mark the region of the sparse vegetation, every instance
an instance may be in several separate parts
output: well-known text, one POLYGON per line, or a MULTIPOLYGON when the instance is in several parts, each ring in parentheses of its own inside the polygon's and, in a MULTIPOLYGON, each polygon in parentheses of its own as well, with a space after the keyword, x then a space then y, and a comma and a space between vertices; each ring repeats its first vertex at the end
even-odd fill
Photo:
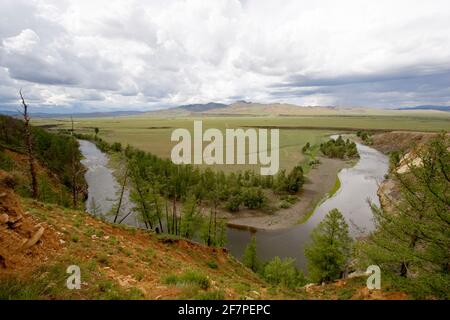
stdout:
POLYGON ((366 144, 369 145, 371 145, 373 142, 371 138, 371 133, 366 131, 358 130, 356 135, 366 144))
POLYGON ((179 286, 190 285, 195 285, 204 290, 208 289, 210 285, 208 278, 203 274, 195 270, 189 270, 178 276, 173 274, 166 277, 163 282, 169 285, 175 285, 179 286))

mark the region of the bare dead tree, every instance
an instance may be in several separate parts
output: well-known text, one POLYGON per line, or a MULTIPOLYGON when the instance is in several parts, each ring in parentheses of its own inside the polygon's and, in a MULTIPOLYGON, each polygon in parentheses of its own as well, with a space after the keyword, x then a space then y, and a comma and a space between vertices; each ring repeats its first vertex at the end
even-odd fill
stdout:
MULTIPOLYGON (((71 157, 72 177, 72 197, 73 207, 76 208, 77 206, 77 197, 76 178, 75 157, 75 153, 73 149, 74 149, 73 145, 72 143, 71 157)), ((73 118, 71 115, 71 135, 73 138, 74 130, 74 125, 73 118)))
MULTIPOLYGON (((71 141, 71 166, 72 184, 71 188, 72 194, 72 199, 73 207, 77 209, 78 201, 78 195, 82 188, 81 187, 78 183, 78 180, 79 176, 83 171, 83 169, 78 160, 76 156, 78 147, 78 146, 75 140, 71 141)), ((74 123, 72 115, 71 117, 71 135, 73 138, 74 134, 74 123)))
POLYGON ((30 176, 31 174, 32 194, 33 199, 38 197, 38 187, 36 171, 35 166, 35 160, 33 154, 32 137, 31 130, 29 125, 30 117, 28 111, 28 106, 26 103, 22 94, 22 90, 20 88, 19 92, 22 104, 23 110, 21 113, 25 123, 24 127, 25 131, 25 141, 27 150, 29 166, 30 176))

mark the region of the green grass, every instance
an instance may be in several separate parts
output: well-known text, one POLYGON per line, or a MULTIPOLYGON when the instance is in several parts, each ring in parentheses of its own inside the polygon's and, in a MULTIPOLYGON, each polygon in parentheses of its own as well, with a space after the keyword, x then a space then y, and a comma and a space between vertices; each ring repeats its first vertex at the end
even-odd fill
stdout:
POLYGON ((335 193, 340 189, 341 185, 341 183, 339 178, 337 175, 334 186, 333 187, 327 194, 327 198, 329 198, 333 196, 334 196, 335 193))
POLYGON ((223 300, 225 295, 223 291, 217 290, 219 291, 214 291, 202 292, 198 294, 193 298, 196 300, 223 300))
MULTIPOLYGON (((177 128, 186 128, 192 131, 193 120, 203 120, 203 130, 210 128, 217 128, 223 131, 227 128, 270 126, 280 127, 280 167, 289 169, 300 163, 304 163, 312 157, 301 153, 301 149, 308 141, 312 145, 318 144, 328 138, 331 134, 344 132, 349 128, 362 129, 367 130, 372 129, 437 131, 445 129, 450 132, 450 116, 423 116, 416 115, 390 116, 382 115, 338 116, 268 117, 214 117, 192 118, 158 118, 145 115, 140 116, 93 118, 83 118, 75 119, 75 131, 81 133, 94 133, 93 128, 97 126, 100 130, 99 136, 109 142, 119 142, 125 145, 129 144, 142 150, 151 152, 163 158, 170 158, 171 149, 177 143, 169 141, 172 131, 177 128), (316 129, 297 129, 303 126, 316 129)), ((60 128, 69 128, 70 124, 69 119, 34 119, 33 124, 40 125, 51 124, 56 125, 60 128)), ((258 166, 244 165, 218 165, 214 167, 227 172, 251 168, 257 170, 258 166)), ((304 169, 308 171, 307 164, 304 169)))
POLYGON ((325 201, 334 195, 339 189, 341 185, 341 183, 339 178, 337 175, 333 188, 326 194, 324 198, 323 198, 314 205, 312 209, 305 214, 298 222, 298 224, 302 224, 306 222, 313 214, 318 207, 325 201))
POLYGON ((192 285, 197 286, 204 290, 208 289, 210 285, 208 278, 202 273, 198 271, 194 270, 189 270, 180 275, 169 275, 164 278, 164 283, 170 285, 175 285, 179 286, 192 285))
POLYGON ((211 260, 207 262, 208 267, 212 269, 217 269, 218 267, 217 263, 215 261, 211 260))
POLYGON ((78 260, 76 264, 80 266, 83 279, 81 290, 69 290, 66 285, 68 274, 66 273, 67 265, 67 261, 49 265, 45 265, 40 267, 27 277, 23 278, 18 278, 11 276, 4 278, 0 281, 0 300, 27 300, 50 299, 78 299, 81 297, 93 299, 109 300, 112 299, 143 299, 143 294, 139 289, 132 287, 125 290, 98 272, 96 264, 90 263, 83 263, 78 260))

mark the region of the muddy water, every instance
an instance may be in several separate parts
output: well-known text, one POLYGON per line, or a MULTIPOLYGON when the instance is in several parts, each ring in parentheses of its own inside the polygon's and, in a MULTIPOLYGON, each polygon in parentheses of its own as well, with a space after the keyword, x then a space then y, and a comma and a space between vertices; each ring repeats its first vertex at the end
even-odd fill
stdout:
MULTIPOLYGON (((311 231, 324 217, 331 209, 338 208, 342 213, 348 222, 352 236, 357 237, 368 233, 374 228, 373 217, 367 201, 369 199, 378 205, 377 189, 388 169, 388 160, 386 156, 372 148, 357 143, 360 159, 354 167, 342 170, 339 174, 341 186, 334 196, 326 200, 318 206, 313 215, 304 224, 285 229, 273 231, 251 231, 228 228, 228 248, 235 257, 240 258, 252 235, 256 235, 258 255, 263 260, 269 260, 275 256, 295 258, 298 267, 305 269, 306 263, 303 252, 311 231)), ((114 217, 108 213, 117 201, 120 187, 113 175, 111 170, 107 167, 108 157, 103 153, 91 142, 80 140, 80 149, 85 158, 82 162, 87 168, 86 177, 89 195, 86 205, 89 212, 93 213, 92 206, 92 198, 100 209, 95 211, 111 221, 114 217)), ((132 210, 133 205, 129 200, 129 191, 126 189, 121 216, 132 210)), ((135 226, 143 226, 132 213, 123 223, 135 226)))
MULTIPOLYGON (((86 208, 89 213, 102 217, 109 221, 113 221, 115 217, 115 210, 112 210, 117 203, 120 195, 121 187, 114 176, 111 169, 107 167, 109 160, 108 156, 99 150, 93 142, 82 140, 78 140, 80 145, 80 150, 84 158, 81 162, 87 169, 85 176, 86 181, 88 185, 88 198, 86 202, 86 208)), ((119 213, 118 221, 133 209, 133 205, 129 199, 129 190, 126 188, 119 213)), ((133 212, 131 213, 122 223, 134 226, 142 226, 133 212)))
POLYGON ((232 254, 240 258, 253 233, 256 237, 258 254, 262 260, 268 260, 275 256, 284 257, 291 257, 296 259, 297 266, 306 269, 306 261, 303 253, 305 245, 309 239, 311 230, 320 222, 331 209, 336 208, 341 211, 350 227, 350 232, 353 237, 363 236, 374 229, 373 215, 368 204, 368 199, 378 205, 379 201, 377 194, 378 187, 388 170, 388 158, 377 150, 357 143, 357 148, 361 158, 354 167, 341 170, 338 176, 341 182, 341 187, 335 194, 317 207, 313 215, 303 224, 280 230, 268 231, 252 231, 233 229, 228 229, 228 247, 232 254))

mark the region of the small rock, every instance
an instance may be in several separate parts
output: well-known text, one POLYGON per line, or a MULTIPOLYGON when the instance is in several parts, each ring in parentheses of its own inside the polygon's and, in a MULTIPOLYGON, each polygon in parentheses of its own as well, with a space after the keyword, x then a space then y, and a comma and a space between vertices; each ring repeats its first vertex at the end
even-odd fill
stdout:
POLYGON ((5 213, 3 214, 1 214, 0 217, 0 224, 4 224, 8 222, 9 220, 9 216, 5 213))
POLYGON ((61 239, 58 241, 62 244, 64 244, 66 242, 62 239, 61 239))
POLYGON ((44 232, 45 229, 43 227, 39 227, 41 228, 35 233, 33 235, 28 241, 24 244, 23 249, 26 249, 32 246, 37 243, 42 236, 44 232))
POLYGON ((312 289, 316 284, 312 283, 310 283, 308 284, 303 287, 306 291, 306 292, 310 292, 312 289))
POLYGON ((4 192, 2 193, 0 193, 0 198, 6 197, 7 194, 4 192))

